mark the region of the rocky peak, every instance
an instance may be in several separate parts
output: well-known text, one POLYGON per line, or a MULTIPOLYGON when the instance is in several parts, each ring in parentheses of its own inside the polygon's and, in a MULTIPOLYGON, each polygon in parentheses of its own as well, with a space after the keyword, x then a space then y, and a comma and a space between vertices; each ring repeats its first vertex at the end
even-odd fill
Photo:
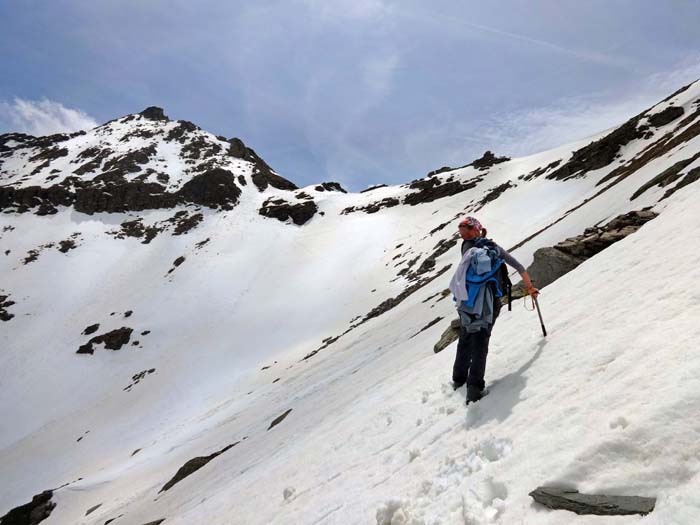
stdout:
POLYGON ((150 120, 161 121, 167 121, 171 120, 164 114, 164 111, 161 107, 152 106, 147 108, 138 114, 143 117, 150 120))

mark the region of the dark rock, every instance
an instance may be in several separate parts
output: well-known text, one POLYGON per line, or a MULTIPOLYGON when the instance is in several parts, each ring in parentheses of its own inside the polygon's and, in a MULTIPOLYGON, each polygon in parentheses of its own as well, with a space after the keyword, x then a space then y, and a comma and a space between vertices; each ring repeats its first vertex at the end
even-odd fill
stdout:
POLYGON ((230 145, 227 153, 231 156, 245 160, 254 164, 253 171, 251 178, 258 190, 262 192, 269 186, 279 189, 288 190, 294 190, 298 189, 296 185, 275 173, 269 165, 261 158, 256 153, 252 148, 248 148, 240 139, 232 138, 229 142, 230 145))
POLYGON ((475 187, 482 180, 478 178, 465 181, 456 181, 446 182, 441 184, 439 179, 435 178, 431 179, 422 179, 417 181, 413 181, 408 187, 412 189, 419 189, 420 191, 407 195, 404 199, 404 204, 415 205, 423 203, 431 202, 438 199, 450 196, 466 191, 475 187))
POLYGON ((119 184, 108 184, 101 188, 83 188, 78 190, 75 195, 74 210, 90 215, 102 212, 114 213, 132 211, 140 211, 149 209, 172 208, 178 203, 177 195, 165 193, 165 188, 161 185, 156 183, 126 182, 119 184))
POLYGON ((101 503, 92 507, 86 511, 85 516, 87 516, 102 506, 102 503, 101 503))
POLYGON ((267 430, 269 431, 271 429, 283 421, 292 411, 292 409, 289 409, 273 420, 270 424, 267 430))
POLYGON ((481 158, 475 160, 467 166, 471 166, 478 170, 485 170, 497 164, 511 160, 509 157, 497 157, 490 151, 486 151, 481 158))
POLYGON ((126 318, 130 317, 133 313, 133 311, 131 310, 127 310, 129 311, 124 312, 124 317, 126 318))
POLYGON ((56 503, 52 502, 53 490, 47 490, 33 497, 31 502, 12 509, 6 514, 0 518, 0 525, 36 525, 48 518, 55 507, 56 503))
POLYGON ((643 113, 634 117, 604 137, 572 153, 571 158, 563 165, 545 177, 551 180, 566 180, 571 178, 584 176, 589 171, 593 171, 605 167, 614 161, 622 147, 633 140, 642 138, 645 130, 637 127, 643 113))
POLYGON ((447 166, 444 166, 440 168, 432 171, 430 171, 427 175, 427 177, 432 177, 439 174, 447 172, 452 171, 460 168, 455 168, 447 166))
POLYGON ((385 184, 377 184, 379 185, 374 185, 369 187, 365 189, 360 191, 360 193, 364 193, 375 190, 380 188, 387 187, 387 185, 385 184))
POLYGON ((95 332, 99 329, 99 323, 96 323, 85 328, 83 332, 81 333, 84 335, 89 335, 95 332))
POLYGON ((248 153, 248 149, 245 145, 241 139, 234 137, 228 141, 229 143, 229 148, 227 152, 229 156, 246 160, 248 153))
POLYGON ((311 219, 318 209, 315 201, 306 201, 292 204, 281 199, 269 199, 263 203, 259 211, 259 215, 272 218, 285 222, 290 219, 297 225, 301 226, 311 219))
POLYGON ((164 111, 161 107, 152 106, 147 108, 138 114, 146 119, 158 121, 168 121, 170 120, 164 113, 164 111))
POLYGON ((659 112, 648 117, 650 125, 657 128, 664 126, 680 117, 685 113, 683 107, 677 106, 670 106, 659 112))
POLYGON ((122 327, 101 335, 96 336, 91 339, 85 344, 80 347, 76 353, 81 354, 93 354, 94 350, 91 345, 95 344, 104 343, 106 349, 114 350, 114 351, 118 350, 123 346, 128 344, 133 330, 132 328, 122 327))
POLYGON ((68 155, 68 149, 64 148, 59 148, 55 147, 53 148, 49 148, 42 151, 29 158, 28 160, 33 162, 36 161, 47 161, 49 162, 68 155))
POLYGON ((477 203, 476 208, 472 211, 478 211, 484 207, 487 204, 497 199, 501 195, 508 189, 516 186, 509 181, 506 182, 490 189, 482 199, 477 203))
POLYGON ((199 129, 196 125, 191 122, 182 120, 177 120, 178 124, 173 128, 169 131, 164 140, 168 142, 173 141, 177 141, 181 143, 185 143, 185 136, 189 133, 191 133, 199 129))
POLYGON ((143 524, 144 525, 159 525, 165 521, 165 518, 161 519, 160 519, 143 524))
POLYGON ((347 193, 347 191, 341 187, 340 183, 336 182, 324 182, 314 188, 315 190, 320 192, 325 191, 336 191, 344 193, 347 193))
POLYGON ((75 241, 72 239, 67 239, 59 242, 59 251, 63 253, 65 253, 72 249, 75 249, 76 247, 75 241))
MULTIPOLYGON (((210 141, 203 136, 199 135, 189 140, 181 149, 181 158, 186 159, 196 160, 203 159, 208 159, 219 153, 222 149, 220 145, 210 141)), ((195 171, 206 170, 206 164, 202 165, 195 171)))
POLYGON ((254 184, 260 191, 264 191, 267 187, 269 185, 278 189, 293 190, 299 189, 296 185, 273 172, 269 168, 263 169, 256 167, 251 177, 254 184))
POLYGON ((115 238, 122 239, 128 237, 143 238, 143 244, 148 244, 159 233, 163 231, 163 227, 153 226, 144 227, 141 218, 135 220, 123 222, 120 226, 120 230, 116 232, 109 232, 115 235, 115 238))
MULTIPOLYGON (((592 257, 606 248, 638 230, 642 225, 656 217, 657 213, 647 210, 639 210, 620 215, 610 221, 602 227, 594 227, 586 229, 582 235, 566 239, 553 247, 541 248, 535 251, 533 263, 528 267, 527 271, 536 287, 542 288, 575 268, 584 261, 592 257)), ((523 283, 519 282, 513 286, 512 297, 519 297, 525 294, 523 283)))
POLYGON ((14 316, 14 314, 10 314, 6 309, 15 304, 15 302, 10 300, 8 295, 0 295, 0 320, 7 321, 11 320, 14 316))
POLYGON ((141 171, 141 165, 147 164, 150 158, 156 155, 156 148, 154 144, 140 149, 131 151, 122 155, 111 158, 104 163, 104 173, 94 178, 92 182, 123 182, 123 176, 129 173, 135 173, 141 171))
POLYGON ((567 510, 580 515, 602 515, 606 516, 621 515, 650 514, 655 508, 656 498, 633 496, 592 495, 579 493, 578 491, 553 487, 539 487, 529 494, 537 502, 551 509, 558 510, 567 510))
POLYGON ((416 336, 426 330, 430 328, 436 324, 444 318, 442 317, 438 317, 431 321, 425 326, 415 334, 409 338, 412 338, 416 336))
POLYGON ((209 462, 226 451, 240 443, 241 442, 235 442, 214 453, 207 456, 199 457, 194 458, 188 461, 176 472, 175 476, 164 485, 159 492, 160 493, 167 491, 173 486, 188 476, 205 466, 209 462))
POLYGON ((376 202, 367 205, 362 207, 350 207, 346 208, 341 211, 341 215, 345 215, 353 212, 360 211, 370 214, 378 212, 380 209, 393 207, 399 205, 400 203, 399 199, 391 197, 389 197, 376 202))
POLYGON ((33 249, 28 252, 26 257, 22 261, 24 265, 26 265, 37 260, 43 246, 38 249, 33 249))
POLYGON ((460 331, 461 325, 460 318, 451 321, 449 326, 447 328, 443 333, 440 339, 434 346, 434 353, 438 353, 444 349, 459 338, 460 331))
POLYGON ((235 183, 235 177, 231 172, 220 168, 216 168, 196 176, 182 186, 183 187, 176 193, 187 202, 203 205, 212 208, 220 207, 229 211, 238 201, 241 191, 235 183))
POLYGON ((544 247, 535 251, 533 263, 528 268, 528 273, 538 288, 543 288, 565 274, 574 269, 586 259, 586 257, 576 256, 566 253, 554 247, 544 247))
MULTIPOLYGON (((415 272, 410 274, 407 276, 409 280, 413 280, 417 278, 421 275, 430 271, 435 267, 436 259, 448 251, 457 244, 459 238, 458 233, 449 238, 440 240, 435 246, 433 252, 425 259, 421 265, 415 272)), ((409 263, 409 269, 416 261, 415 259, 409 263)))
POLYGON ((637 198, 653 186, 666 187, 682 177, 681 171, 700 157, 700 152, 691 157, 677 162, 644 184, 637 190, 633 194, 629 200, 633 200, 637 198))
POLYGON ((678 123, 674 129, 646 148, 639 154, 629 161, 616 168, 598 181, 596 185, 602 185, 612 180, 612 182, 606 185, 599 193, 603 192, 617 184, 654 160, 662 157, 677 147, 694 139, 700 134, 700 107, 678 123))
POLYGON ((190 216, 186 214, 183 216, 178 218, 177 224, 175 229, 172 235, 181 235, 187 233, 198 226, 202 222, 203 218, 203 214, 198 213, 190 216))
POLYGON ((674 187, 666 191, 664 195, 661 200, 666 199, 678 190, 690 184, 695 182, 700 179, 700 167, 691 170, 685 175, 681 181, 677 183, 674 187))

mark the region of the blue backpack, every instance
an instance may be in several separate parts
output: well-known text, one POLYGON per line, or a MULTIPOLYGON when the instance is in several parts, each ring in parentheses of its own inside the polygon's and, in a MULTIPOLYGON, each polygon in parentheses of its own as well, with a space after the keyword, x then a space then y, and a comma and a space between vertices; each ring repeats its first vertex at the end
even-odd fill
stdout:
POLYGON ((510 308, 511 293, 510 292, 511 284, 503 258, 500 257, 498 249, 495 243, 489 239, 478 237, 473 242, 473 247, 482 249, 481 253, 477 254, 472 260, 466 274, 466 285, 468 296, 468 300, 462 302, 466 307, 473 307, 480 288, 490 283, 493 283, 494 294, 497 299, 504 295, 503 290, 504 288, 508 295, 508 303, 510 308))

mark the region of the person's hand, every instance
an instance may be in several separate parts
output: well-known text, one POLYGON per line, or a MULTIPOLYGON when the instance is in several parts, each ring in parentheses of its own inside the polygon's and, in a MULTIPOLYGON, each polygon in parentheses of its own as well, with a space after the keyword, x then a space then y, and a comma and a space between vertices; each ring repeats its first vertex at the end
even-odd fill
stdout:
POLYGON ((534 299, 536 299, 539 294, 540 293, 538 289, 531 285, 532 286, 527 287, 526 292, 534 299))

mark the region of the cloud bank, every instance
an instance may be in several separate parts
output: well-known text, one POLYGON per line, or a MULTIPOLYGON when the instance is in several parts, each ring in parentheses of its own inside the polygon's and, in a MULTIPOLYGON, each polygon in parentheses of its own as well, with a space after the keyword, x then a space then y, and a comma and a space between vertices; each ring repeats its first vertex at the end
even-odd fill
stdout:
POLYGON ((92 128, 99 125, 94 119, 81 110, 68 108, 59 102, 44 99, 37 101, 27 100, 20 98, 15 98, 11 103, 5 102, 0 102, 0 131, 7 132, 19 132, 37 136, 41 136, 64 132, 73 132, 92 128))

